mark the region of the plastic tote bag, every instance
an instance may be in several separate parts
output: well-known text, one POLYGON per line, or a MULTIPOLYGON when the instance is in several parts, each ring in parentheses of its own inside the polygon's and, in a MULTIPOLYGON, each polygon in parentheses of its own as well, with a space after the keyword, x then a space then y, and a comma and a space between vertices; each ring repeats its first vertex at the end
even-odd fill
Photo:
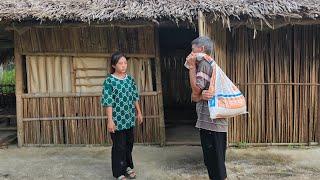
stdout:
POLYGON ((209 92, 213 92, 214 96, 208 102, 209 110, 211 119, 224 118, 228 118, 236 116, 242 114, 248 113, 247 110, 245 98, 238 88, 231 81, 217 64, 212 60, 213 73, 210 81, 209 92))
MULTIPOLYGON (((208 105, 211 119, 228 118, 243 114, 248 113, 247 110, 245 98, 240 91, 226 75, 222 70, 211 57, 207 55, 199 52, 196 56, 197 61, 206 60, 210 62, 213 69, 213 72, 211 77, 210 84, 208 91, 212 92, 215 95, 208 101, 208 105)), ((184 66, 189 69, 187 61, 184 66)))

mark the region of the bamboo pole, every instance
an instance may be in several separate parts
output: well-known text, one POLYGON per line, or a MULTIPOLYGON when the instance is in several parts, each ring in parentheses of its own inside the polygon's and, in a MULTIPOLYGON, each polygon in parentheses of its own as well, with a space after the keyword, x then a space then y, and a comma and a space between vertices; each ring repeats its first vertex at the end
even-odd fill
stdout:
MULTIPOLYGON (((21 54, 23 55, 30 56, 56 56, 73 57, 94 57, 107 58, 111 58, 111 55, 113 54, 103 53, 79 53, 55 52, 45 52, 41 53, 31 52, 25 52, 21 54)), ((155 55, 151 54, 135 54, 129 53, 124 55, 128 58, 136 58, 144 60, 142 59, 144 58, 155 58, 155 55)))
MULTIPOLYGON (((306 129, 307 125, 308 118, 307 114, 308 108, 307 95, 308 97, 308 91, 307 87, 303 86, 303 117, 302 134, 302 142, 305 142, 308 134, 308 130, 306 129)), ((308 43, 305 42, 310 40, 308 38, 308 33, 307 31, 308 27, 307 27, 303 29, 304 33, 304 39, 307 41, 303 41, 304 60, 303 67, 303 81, 308 81, 308 68, 309 64, 308 51, 308 43)))
MULTIPOLYGON (((294 28, 294 40, 295 38, 294 47, 295 51, 294 52, 294 70, 296 71, 296 75, 294 77, 294 82, 299 82, 299 72, 300 66, 299 68, 300 50, 299 38, 300 36, 299 30, 298 28, 294 28)), ((294 142, 299 142, 298 136, 299 128, 299 108, 298 110, 299 104, 298 98, 299 96, 299 87, 297 86, 295 87, 294 88, 294 122, 294 142)))
POLYGON ((31 84, 30 86, 31 82, 31 68, 30 70, 31 66, 30 57, 26 57, 26 66, 27 80, 27 92, 30 93, 31 91, 31 84))
MULTIPOLYGON (((64 117, 66 116, 62 117, 46 117, 30 118, 23 118, 23 121, 40 121, 57 120, 79 120, 96 119, 105 119, 108 117, 106 116, 86 116, 84 113, 84 116, 76 116, 64 117)), ((161 117, 161 115, 148 115, 144 116, 144 118, 156 119, 161 117)))
MULTIPOLYGON (((287 93, 290 94, 288 103, 289 105, 288 117, 289 119, 289 134, 290 138, 288 142, 293 143, 293 126, 294 122, 293 113, 293 99, 292 95, 293 91, 293 87, 289 87, 287 93)), ((290 42, 289 55, 289 60, 288 58, 289 64, 289 81, 292 82, 293 82, 293 79, 291 75, 293 74, 293 46, 294 48, 293 42, 294 44, 292 37, 293 39, 293 28, 290 28, 290 29, 288 36, 289 40, 290 38, 289 44, 290 42)))
MULTIPOLYGON (((276 87, 274 86, 275 87, 271 87, 271 92, 270 90, 271 97, 270 102, 271 100, 271 105, 270 107, 271 113, 270 134, 270 140, 271 142, 275 142, 276 140, 276 133, 275 135, 276 129, 276 107, 275 103, 276 91, 276 87)), ((270 81, 273 82, 275 82, 276 76, 275 70, 276 64, 276 49, 275 45, 276 39, 275 33, 272 33, 271 36, 271 40, 270 40, 272 45, 271 52, 271 65, 270 67, 272 68, 271 73, 270 81)))
MULTIPOLYGON (((101 95, 101 93, 66 93, 62 92, 64 93, 35 93, 23 94, 21 95, 23 99, 41 98, 49 97, 53 98, 72 97, 100 97, 101 95)), ((161 91, 154 91, 150 92, 140 92, 139 96, 156 96, 162 93, 161 91)))
POLYGON ((76 85, 75 87, 76 81, 76 66, 74 58, 71 58, 70 62, 71 66, 70 65, 71 70, 70 68, 71 85, 71 92, 74 93, 76 92, 76 85))
MULTIPOLYGON (((314 27, 310 27, 311 34, 309 34, 310 36, 310 40, 312 43, 308 46, 310 46, 309 51, 310 64, 309 71, 309 81, 311 82, 315 82, 315 75, 318 73, 313 69, 317 68, 315 66, 315 40, 316 38, 312 35, 316 32, 314 27)), ((308 138, 308 142, 310 142, 314 141, 314 130, 313 125, 315 121, 314 114, 315 100, 318 98, 313 98, 311 97, 316 97, 315 91, 316 87, 308 87, 310 92, 309 97, 310 101, 309 102, 313 108, 309 111, 309 116, 310 118, 308 126, 308 132, 309 130, 308 138)))
MULTIPOLYGON (((29 139, 30 134, 29 131, 30 127, 29 126, 30 123, 26 122, 27 123, 23 123, 24 132, 25 136, 24 137, 24 142, 28 142, 27 139, 29 139)), ((23 101, 23 109, 24 107, 23 117, 30 117, 28 116, 29 114, 29 110, 28 105, 29 99, 22 99, 23 101)))
MULTIPOLYGON (((317 87, 317 93, 316 97, 318 97, 316 102, 315 109, 315 118, 316 122, 314 123, 315 135, 315 141, 319 142, 320 144, 320 110, 319 112, 320 104, 320 87, 317 87)), ((315 42, 317 42, 316 45, 316 52, 317 56, 315 57, 316 59, 316 68, 319 69, 320 69, 320 37, 318 36, 316 36, 316 38, 315 42)), ((318 70, 316 76, 317 82, 320 82, 320 73, 318 70)), ((315 34, 319 34, 320 32, 319 26, 317 26, 317 33, 315 34)))
MULTIPOLYGON (((248 95, 248 103, 249 107, 248 108, 250 112, 252 112, 251 117, 250 115, 251 119, 249 122, 249 142, 255 142, 254 138, 255 136, 255 132, 254 128, 256 121, 255 117, 254 100, 253 101, 254 95, 254 91, 253 87, 249 87, 247 97, 248 95)), ((248 81, 253 82, 254 82, 254 75, 249 72, 254 72, 254 59, 253 57, 255 56, 254 51, 254 49, 250 49, 249 54, 250 52, 250 57, 248 61, 249 66, 248 71, 248 81)), ((250 40, 249 43, 250 41, 251 46, 255 46, 254 45, 252 41, 251 36, 249 36, 250 40)), ((241 36, 240 31, 238 36, 241 36)))
POLYGON ((320 86, 320 83, 234 83, 237 85, 244 85, 251 86, 249 85, 256 86, 260 86, 275 85, 280 86, 278 85, 283 86, 320 86))
MULTIPOLYGON (((112 145, 108 144, 64 144, 24 144, 23 147, 97 147, 106 146, 108 147, 112 145)), ((246 145, 249 147, 256 147, 275 146, 305 146, 309 144, 307 143, 247 143, 246 145)), ((201 146, 201 144, 199 143, 188 142, 184 143, 175 142, 173 143, 168 143, 167 146, 174 145, 184 145, 182 146, 188 145, 201 146)), ((135 143, 135 145, 139 146, 158 145, 158 143, 148 143, 144 142, 146 143, 135 143)), ((312 142, 311 141, 310 146, 319 146, 319 143, 317 142, 312 142)), ((232 147, 236 147, 239 145, 236 143, 230 143, 229 146, 232 147)))

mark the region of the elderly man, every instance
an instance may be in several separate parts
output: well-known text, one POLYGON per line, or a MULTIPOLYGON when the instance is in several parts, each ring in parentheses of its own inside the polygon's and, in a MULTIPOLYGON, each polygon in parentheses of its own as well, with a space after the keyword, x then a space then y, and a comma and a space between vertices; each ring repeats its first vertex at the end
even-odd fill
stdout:
POLYGON ((209 88, 211 75, 213 70, 211 66, 210 61, 206 60, 199 60, 199 56, 196 55, 199 53, 204 53, 210 56, 213 50, 213 42, 210 38, 206 37, 199 37, 192 41, 192 52, 186 59, 189 66, 189 73, 190 83, 192 91, 192 99, 196 104, 196 110, 198 118, 197 121, 196 126, 200 131, 200 136, 202 148, 203 152, 204 162, 207 168, 210 179, 218 180, 222 180, 227 178, 226 168, 225 164, 225 160, 228 124, 227 119, 210 119, 208 104, 208 99, 212 98, 213 94, 206 90, 209 88))

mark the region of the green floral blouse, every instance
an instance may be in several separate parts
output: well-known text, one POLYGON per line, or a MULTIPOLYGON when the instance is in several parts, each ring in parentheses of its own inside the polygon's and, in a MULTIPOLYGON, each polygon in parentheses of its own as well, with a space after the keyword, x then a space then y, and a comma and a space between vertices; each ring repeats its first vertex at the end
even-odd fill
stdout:
POLYGON ((107 107, 112 107, 112 112, 113 120, 116 126, 117 131, 128 129, 135 126, 135 118, 136 120, 135 112, 135 108, 134 103, 139 100, 139 97, 136 84, 134 80, 131 76, 127 75, 122 80, 113 75, 108 75, 103 84, 102 96, 101 101, 102 106, 107 107))

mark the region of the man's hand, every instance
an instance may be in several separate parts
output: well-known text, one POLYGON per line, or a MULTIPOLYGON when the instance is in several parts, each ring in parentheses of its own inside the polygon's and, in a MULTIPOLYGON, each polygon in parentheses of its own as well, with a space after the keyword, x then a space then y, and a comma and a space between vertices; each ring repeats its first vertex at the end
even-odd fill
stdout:
POLYGON ((213 92, 211 92, 207 90, 203 90, 202 93, 202 98, 203 100, 207 100, 207 101, 213 97, 214 96, 213 92))
POLYGON ((186 60, 189 66, 189 69, 195 69, 196 67, 196 55, 194 53, 190 53, 187 57, 186 60))

